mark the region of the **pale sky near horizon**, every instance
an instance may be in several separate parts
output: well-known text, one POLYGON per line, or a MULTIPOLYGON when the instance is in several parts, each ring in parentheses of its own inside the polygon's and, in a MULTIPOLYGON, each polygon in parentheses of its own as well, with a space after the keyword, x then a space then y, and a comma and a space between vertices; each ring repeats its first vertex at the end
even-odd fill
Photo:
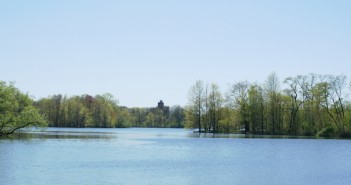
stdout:
POLYGON ((217 83, 223 92, 227 90, 227 84, 245 80, 252 82, 263 83, 271 72, 276 72, 281 81, 286 77, 312 73, 346 75, 350 78, 351 62, 351 1, 345 0, 241 0, 214 1, 200 0, 171 0, 129 1, 107 0, 102 1, 72 0, 49 1, 45 0, 24 1, 15 0, 11 1, 0 1, 0 81, 15 81, 18 88, 37 98, 45 97, 55 94, 79 95, 84 94, 94 95, 109 92, 123 105, 131 107, 147 107, 156 106, 158 101, 162 99, 166 105, 186 105, 188 89, 198 80, 217 83))

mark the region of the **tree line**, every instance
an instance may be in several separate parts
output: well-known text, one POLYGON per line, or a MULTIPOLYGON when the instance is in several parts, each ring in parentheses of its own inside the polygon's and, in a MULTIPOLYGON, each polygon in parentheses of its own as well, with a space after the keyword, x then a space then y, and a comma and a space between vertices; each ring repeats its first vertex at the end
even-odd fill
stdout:
POLYGON ((350 136, 351 120, 351 105, 347 98, 348 87, 345 75, 319 75, 315 74, 301 75, 286 78, 281 85, 276 74, 272 73, 267 79, 264 84, 251 83, 243 81, 231 84, 225 93, 221 92, 215 83, 207 84, 200 80, 195 83, 190 89, 188 95, 188 103, 185 109, 185 126, 189 128, 197 128, 199 132, 214 132, 229 133, 241 131, 248 134, 295 135, 346 136, 350 136))
POLYGON ((19 129, 29 126, 74 127, 83 128, 87 127, 108 128, 137 127, 178 127, 195 128, 200 132, 261 134, 278 135, 300 135, 339 136, 350 137, 351 121, 351 104, 348 100, 349 86, 345 75, 324 75, 312 74, 289 77, 280 82, 276 74, 272 73, 263 84, 251 83, 247 81, 242 81, 231 84, 225 92, 221 91, 219 86, 214 83, 208 84, 200 80, 190 87, 188 94, 188 104, 184 107, 174 106, 168 111, 155 107, 151 108, 131 108, 120 106, 118 100, 114 98, 112 94, 106 93, 102 95, 88 95, 64 96, 59 94, 40 99, 35 101, 15 87, 13 83, 0 82, 0 135, 5 135, 13 133, 19 129))
POLYGON ((68 97, 60 94, 51 96, 47 98, 43 98, 35 102, 35 107, 37 107, 42 115, 46 115, 50 127, 74 127, 83 128, 87 127, 104 128, 144 127, 184 127, 183 108, 179 106, 172 106, 169 113, 157 108, 130 108, 118 105, 118 101, 109 93, 104 93, 106 94, 93 96, 89 95, 80 95, 68 97))

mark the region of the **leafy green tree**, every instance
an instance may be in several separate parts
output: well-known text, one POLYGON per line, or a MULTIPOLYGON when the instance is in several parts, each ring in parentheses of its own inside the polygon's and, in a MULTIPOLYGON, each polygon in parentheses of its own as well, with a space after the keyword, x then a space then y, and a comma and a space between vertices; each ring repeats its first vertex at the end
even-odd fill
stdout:
POLYGON ((18 130, 22 128, 29 127, 43 127, 47 125, 45 118, 41 115, 37 109, 32 106, 33 101, 26 95, 22 93, 16 88, 15 88, 13 82, 8 85, 4 82, 0 81, 0 135, 7 135, 12 134, 18 130))
POLYGON ((129 127, 131 126, 132 118, 130 113, 128 109, 129 108, 124 107, 120 107, 117 113, 117 120, 116 127, 119 128, 124 128, 129 127))
POLYGON ((144 108, 131 108, 130 110, 131 118, 133 125, 131 126, 138 127, 146 127, 146 122, 145 124, 147 114, 147 110, 144 108))
POLYGON ((218 132, 227 133, 234 133, 238 131, 238 127, 239 127, 237 119, 238 119, 237 111, 232 109, 228 107, 223 107, 221 111, 222 117, 222 118, 219 122, 219 128, 218 132))
POLYGON ((265 105, 263 91, 262 87, 261 87, 257 85, 251 85, 248 91, 248 96, 249 96, 248 100, 248 104, 249 116, 251 132, 255 134, 258 133, 264 133, 264 115, 265 117, 264 110, 265 110, 264 103, 265 105))
POLYGON ((175 105, 170 108, 170 119, 171 123, 170 127, 175 127, 180 128, 184 126, 184 109, 179 105, 175 105))
POLYGON ((149 112, 146 117, 146 126, 149 127, 156 127, 156 118, 153 112, 149 112))

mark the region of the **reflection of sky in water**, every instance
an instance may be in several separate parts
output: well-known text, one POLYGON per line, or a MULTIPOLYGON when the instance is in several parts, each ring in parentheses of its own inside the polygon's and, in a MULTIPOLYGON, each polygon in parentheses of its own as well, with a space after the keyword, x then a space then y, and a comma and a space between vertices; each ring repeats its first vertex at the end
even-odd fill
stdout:
POLYGON ((142 128, 114 129, 94 129, 48 128, 46 131, 32 132, 9 139, 0 139, 0 168, 1 180, 0 184, 36 184, 40 185, 53 184, 145 184, 175 184, 179 185, 196 184, 254 184, 284 184, 288 185, 313 184, 320 185, 326 184, 341 185, 351 181, 350 169, 351 163, 351 149, 349 145, 349 140, 283 139, 255 138, 241 138, 237 135, 216 135, 214 139, 212 134, 193 134, 191 130, 175 129, 146 129, 142 128))
POLYGON ((240 134, 223 134, 201 133, 202 134, 195 133, 190 129, 179 129, 157 128, 150 129, 146 128, 128 128, 124 129, 108 128, 58 128, 50 127, 43 129, 35 129, 25 130, 21 133, 15 136, 10 137, 10 139, 25 139, 23 138, 32 139, 38 138, 43 139, 112 139, 137 140, 142 140, 156 138, 262 138, 266 138, 270 139, 275 138, 282 139, 313 139, 316 137, 286 136, 248 135, 240 134))

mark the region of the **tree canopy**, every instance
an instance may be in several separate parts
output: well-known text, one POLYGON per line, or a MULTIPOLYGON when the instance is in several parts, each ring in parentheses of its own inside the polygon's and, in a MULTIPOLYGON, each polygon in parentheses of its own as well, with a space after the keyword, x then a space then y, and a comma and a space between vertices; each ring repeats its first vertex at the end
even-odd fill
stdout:
POLYGON ((345 75, 319 75, 315 74, 301 75, 286 78, 281 82, 276 74, 272 73, 263 84, 251 83, 247 81, 241 81, 231 84, 226 91, 222 92, 216 83, 206 83, 200 80, 190 87, 188 94, 188 103, 185 107, 175 106, 165 109, 158 107, 143 108, 139 107, 133 108, 118 105, 118 100, 114 98, 112 94, 108 93, 92 96, 87 94, 68 97, 59 94, 40 99, 35 102, 25 94, 16 89, 13 83, 6 84, 0 80, 0 135, 10 134, 21 128, 30 126, 75 127, 99 127, 103 128, 124 127, 178 127, 197 128, 198 132, 229 133, 234 133, 283 135, 308 135, 331 136, 351 136, 351 104, 348 96, 349 86, 345 75))
POLYGON ((136 127, 183 127, 183 109, 179 106, 172 106, 168 112, 161 109, 152 107, 153 108, 130 108, 118 105, 118 100, 114 98, 112 94, 106 92, 105 94, 92 96, 87 94, 83 95, 78 95, 69 97, 59 94, 43 98, 35 102, 35 106, 39 109, 41 113, 47 115, 50 127, 71 127, 84 128, 88 127, 101 128, 113 128, 136 127))
POLYGON ((11 134, 20 129, 26 127, 42 127, 48 125, 45 119, 33 105, 33 100, 25 94, 21 92, 15 87, 13 83, 8 84, 0 80, 0 135, 6 135, 11 134))
POLYGON ((249 134, 296 135, 342 136, 347 137, 351 135, 351 102, 346 100, 348 97, 346 75, 319 75, 315 74, 301 75, 286 78, 282 84, 275 73, 272 73, 263 84, 252 83, 245 81, 237 82, 229 86, 228 90, 223 93, 219 91, 217 85, 208 85, 201 81, 197 81, 189 90, 189 99, 185 111, 186 128, 198 128, 200 132, 243 132, 249 134), (223 95, 227 98, 222 99, 223 95))

